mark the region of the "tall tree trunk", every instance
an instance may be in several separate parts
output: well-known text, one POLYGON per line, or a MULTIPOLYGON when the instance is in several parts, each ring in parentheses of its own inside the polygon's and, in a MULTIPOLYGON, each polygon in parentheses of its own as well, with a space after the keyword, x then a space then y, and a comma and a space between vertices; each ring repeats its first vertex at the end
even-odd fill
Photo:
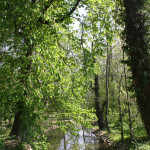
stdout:
POLYGON ((99 129, 101 129, 105 128, 105 126, 103 118, 103 111, 101 109, 100 105, 100 101, 99 86, 99 79, 98 75, 95 74, 95 89, 94 87, 95 93, 95 103, 96 115, 98 119, 98 123, 99 129))
POLYGON ((132 73, 133 82, 135 89, 138 107, 141 114, 142 119, 146 129, 146 131, 150 138, 150 116, 149 118, 150 110, 150 59, 149 46, 148 35, 146 34, 149 34, 148 30, 146 26, 148 23, 146 22, 145 11, 147 10, 143 11, 143 10, 147 1, 145 0, 124 0, 125 14, 125 19, 124 17, 125 24, 125 28, 124 32, 126 45, 124 48, 125 52, 129 55, 128 64, 131 67, 132 73))
POLYGON ((123 118, 122 114, 121 101, 121 87, 122 77, 122 73, 120 79, 120 80, 118 84, 120 84, 118 86, 118 90, 119 96, 118 96, 119 110, 119 118, 121 130, 121 140, 123 143, 124 139, 123 128, 123 124, 122 120, 123 118))
MULTIPOLYGON (((109 64, 109 68, 110 72, 109 70, 110 74, 112 84, 114 80, 114 76, 113 71, 111 65, 113 59, 112 55, 114 54, 112 54, 113 48, 114 47, 110 46, 110 57, 109 64)), ((114 88, 112 88, 111 97, 112 95, 112 101, 115 102, 114 92, 114 88)))
MULTIPOLYGON (((23 121, 23 117, 25 114, 25 109, 26 109, 23 100, 22 102, 22 98, 17 104, 16 109, 17 107, 17 112, 16 112, 12 128, 10 134, 11 136, 15 135, 13 136, 18 136, 21 134, 21 130, 23 132, 22 130, 24 130, 23 123, 24 119, 23 121)), ((23 84, 24 88, 23 86, 24 90, 23 96, 25 99, 28 93, 27 92, 27 79, 30 72, 32 62, 30 61, 32 60, 28 60, 31 55, 32 55, 33 48, 34 46, 32 45, 27 46, 30 48, 26 51, 25 58, 26 58, 23 62, 23 64, 26 64, 27 63, 27 66, 26 65, 22 65, 27 67, 23 68, 25 67, 23 67, 21 73, 23 76, 24 74, 24 77, 20 79, 20 82, 23 84), (28 64, 27 62, 25 61, 28 61, 28 64)), ((24 40, 24 44, 28 45, 28 40, 26 37, 24 40)))
MULTIPOLYGON (((105 103, 102 105, 100 102, 100 98, 99 83, 99 77, 96 73, 94 76, 95 85, 94 89, 95 95, 95 105, 96 115, 98 119, 98 123, 99 129, 104 129, 105 127, 104 121, 103 112, 104 109, 103 109, 105 105, 105 103)), ((95 64, 96 62, 96 60, 93 56, 93 60, 95 64)), ((93 41, 91 47, 93 53, 93 41)))
MULTIPOLYGON (((132 124, 131 115, 130 102, 128 90, 127 80, 126 67, 124 62, 124 70, 125 84, 125 89, 127 96, 126 94, 127 102, 128 111, 129 123, 130 137, 130 143, 133 139, 133 133, 132 124)), ((125 59, 124 56, 125 58, 124 54, 124 50, 123 52, 123 61, 125 61, 125 59)))
POLYGON ((107 101, 106 108, 106 127, 109 133, 110 133, 110 130, 108 125, 108 121, 109 107, 109 71, 110 73, 109 69, 110 70, 109 66, 110 62, 109 64, 110 60, 110 52, 108 50, 108 43, 107 45, 107 54, 106 67, 106 103, 107 101))

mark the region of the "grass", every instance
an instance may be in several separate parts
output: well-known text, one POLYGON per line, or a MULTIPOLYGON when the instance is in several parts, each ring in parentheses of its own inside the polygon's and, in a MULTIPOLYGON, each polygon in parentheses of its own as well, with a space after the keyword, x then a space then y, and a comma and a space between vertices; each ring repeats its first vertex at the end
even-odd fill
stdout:
POLYGON ((119 129, 120 128, 114 125, 115 124, 111 124, 109 125, 111 132, 109 135, 107 131, 107 133, 109 136, 109 138, 110 140, 115 142, 120 149, 129 150, 150 150, 150 142, 148 137, 144 129, 145 128, 141 126, 137 127, 134 128, 134 138, 131 144, 130 142, 130 138, 128 126, 125 126, 124 129, 124 140, 122 144, 121 138, 121 134, 119 129))

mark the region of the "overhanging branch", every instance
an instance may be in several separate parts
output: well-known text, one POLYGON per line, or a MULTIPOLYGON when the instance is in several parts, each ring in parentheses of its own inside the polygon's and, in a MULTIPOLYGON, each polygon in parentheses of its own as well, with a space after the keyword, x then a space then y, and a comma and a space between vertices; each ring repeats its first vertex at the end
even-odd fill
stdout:
MULTIPOLYGON (((63 17, 55 20, 56 23, 63 22, 66 18, 70 17, 77 8, 79 4, 82 0, 77 0, 77 1, 70 11, 65 14, 64 15, 63 17)), ((49 0, 49 3, 45 5, 43 12, 43 15, 46 10, 47 12, 47 10, 54 1, 55 0, 51 0, 50 2, 49 0)), ((44 20, 41 18, 39 18, 39 22, 42 24, 46 24, 49 25, 49 21, 48 20, 44 20)))
POLYGON ((81 1, 83 0, 77 0, 77 1, 70 11, 67 13, 61 18, 56 20, 56 23, 61 22, 62 22, 67 18, 73 14, 73 13, 77 8, 80 2, 81 1))

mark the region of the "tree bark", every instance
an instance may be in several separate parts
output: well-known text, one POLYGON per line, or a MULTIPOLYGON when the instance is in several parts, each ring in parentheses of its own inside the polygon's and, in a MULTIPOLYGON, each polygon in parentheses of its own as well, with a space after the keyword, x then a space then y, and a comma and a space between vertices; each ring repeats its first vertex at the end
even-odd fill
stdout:
MULTIPOLYGON (((111 79, 112 84, 114 80, 114 76, 113 71, 111 65, 112 67, 111 63, 112 65, 113 57, 112 58, 113 53, 112 55, 113 48, 114 47, 110 46, 110 57, 109 64, 109 68, 110 72, 109 70, 110 74, 109 72, 111 79)), ((110 89, 112 90, 111 94, 112 98, 112 101, 115 102, 115 98, 114 93, 115 95, 114 88, 110 89)))
MULTIPOLYGON (((15 115, 15 116, 12 128, 10 134, 10 136, 19 136, 21 129, 22 124, 22 120, 21 120, 24 113, 21 109, 20 112, 19 110, 15 115)), ((21 108, 22 107, 19 108, 20 110, 21 108)))
POLYGON ((131 68, 133 81, 133 85, 135 90, 137 101, 137 102, 142 119, 146 129, 146 131, 150 138, 150 116, 149 118, 150 110, 150 60, 149 45, 148 36, 147 34, 149 33, 147 28, 146 25, 148 25, 146 21, 145 10, 143 11, 145 3, 146 5, 146 0, 124 0, 125 14, 125 19, 124 17, 125 24, 124 37, 126 44, 124 47, 125 52, 126 52, 129 57, 128 60, 128 64, 131 68))
POLYGON ((109 66, 110 62, 109 64, 110 58, 110 52, 108 50, 108 43, 107 45, 107 53, 106 66, 106 103, 107 101, 106 108, 106 127, 109 133, 110 133, 109 125, 108 124, 108 120, 109 106, 109 70, 110 70, 109 66))
MULTIPOLYGON (((25 108, 26 110, 23 100, 22 102, 22 98, 17 104, 16 109, 17 107, 17 112, 16 112, 12 128, 10 134, 11 136, 15 135, 13 136, 18 136, 22 133, 20 132, 25 132, 21 130, 26 130, 24 129, 23 128, 23 122, 24 120, 22 119, 26 112, 25 113, 25 108)), ((31 65, 32 64, 31 60, 30 60, 25 68, 23 67, 21 71, 21 75, 22 74, 25 76, 22 78, 20 78, 20 82, 23 84, 24 88, 25 89, 23 95, 21 95, 25 98, 26 98, 28 94, 27 91, 28 85, 27 87, 27 82, 28 74, 30 73, 31 65)), ((26 52, 26 54, 24 54, 26 59, 23 62, 23 64, 26 63, 27 59, 32 55, 33 47, 34 47, 33 45, 29 45, 29 49, 26 52)), ((24 42, 27 46, 28 44, 28 39, 26 38, 24 38, 24 42)))
POLYGON ((96 115, 98 119, 98 123, 99 129, 101 129, 105 128, 105 126, 103 118, 103 111, 101 109, 100 105, 100 101, 99 86, 99 79, 98 75, 95 74, 95 89, 94 87, 95 93, 95 103, 96 115))
MULTIPOLYGON (((105 104, 102 105, 100 102, 100 98, 99 83, 99 77, 96 73, 94 76, 95 85, 94 89, 95 95, 95 105, 96 115, 98 119, 98 123, 99 129, 104 129, 105 127, 104 119, 103 114, 103 112, 105 104)), ((93 56, 93 60, 95 64, 96 62, 96 60, 93 56)), ((91 47, 93 53, 93 41, 91 47)))

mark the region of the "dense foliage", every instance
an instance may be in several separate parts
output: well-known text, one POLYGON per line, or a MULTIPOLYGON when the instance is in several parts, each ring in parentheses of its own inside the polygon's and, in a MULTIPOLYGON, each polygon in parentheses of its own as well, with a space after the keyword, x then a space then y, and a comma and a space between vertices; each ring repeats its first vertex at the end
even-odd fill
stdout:
POLYGON ((47 149, 47 141, 45 136, 45 132, 54 125, 60 128, 64 133, 70 129, 74 134, 80 124, 85 127, 91 127, 91 122, 98 118, 98 123, 100 130, 102 127, 99 121, 103 121, 103 127, 111 132, 113 126, 118 128, 119 135, 122 142, 129 137, 130 143, 136 141, 138 136, 138 129, 144 133, 144 129, 140 115, 141 113, 148 135, 150 132, 148 115, 149 111, 150 71, 149 40, 148 36, 149 30, 147 26, 149 17, 148 15, 149 9, 146 5, 149 1, 124 0, 124 2, 120 1, 82 0, 44 0, 40 1, 34 0, 15 0, 11 1, 1 0, 0 3, 0 96, 0 135, 0 146, 3 148, 7 141, 11 138, 21 138, 21 141, 31 145, 35 149, 47 149))

